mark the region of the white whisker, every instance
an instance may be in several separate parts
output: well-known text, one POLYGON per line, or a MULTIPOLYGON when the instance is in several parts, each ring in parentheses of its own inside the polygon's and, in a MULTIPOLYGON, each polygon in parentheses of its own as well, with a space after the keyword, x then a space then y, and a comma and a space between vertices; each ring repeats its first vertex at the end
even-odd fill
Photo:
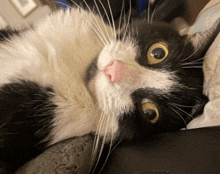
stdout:
MULTIPOLYGON (((104 149, 104 147, 106 140, 107 135, 108 125, 105 127, 105 129, 102 142, 100 149, 99 154, 96 160, 96 162, 93 169, 92 174, 93 174, 97 167, 103 151, 104 149)), ((102 125, 104 120, 104 119, 106 115, 104 113, 103 115, 102 118, 103 116, 102 125)), ((109 121, 110 115, 108 115, 107 122, 108 124, 109 121)), ((99 127, 102 128, 102 127, 103 126, 99 127)), ((100 132, 101 129, 99 129, 100 132)), ((99 132, 97 133, 100 134, 99 132)))
MULTIPOLYGON (((88 4, 84 1, 86 0, 83 0, 83 1, 88 9, 89 11, 90 13, 91 11, 91 16, 92 17, 88 16, 90 21, 93 23, 95 27, 93 27, 93 28, 95 32, 98 36, 102 42, 104 46, 105 45, 108 43, 108 42, 106 38, 106 36, 102 29, 101 28, 100 24, 99 23, 95 17, 95 16, 88 4)), ((82 9, 82 7, 81 7, 76 3, 72 0, 71 0, 78 8, 82 9)), ((100 19, 103 23, 104 27, 105 25, 103 19, 100 17, 100 19)))
MULTIPOLYGON (((100 3, 106 15, 108 22, 108 23, 110 26, 112 31, 112 35, 114 35, 114 26, 113 28, 107 12, 106 9, 101 1, 102 0, 99 0, 100 3)), ((99 12, 100 16, 101 16, 100 10, 99 10, 97 5, 96 0, 94 0, 96 6, 99 12)), ((110 42, 110 37, 107 31, 106 29, 106 31, 110 42)), ((106 28, 106 27, 105 26, 105 28, 106 28)))
MULTIPOLYGON (((107 30, 105 26, 105 23, 101 15, 101 12, 100 14, 100 18, 104 26, 104 27, 106 30, 106 32, 107 33, 105 33, 104 32, 101 28, 100 24, 98 22, 95 18, 94 19, 97 25, 95 26, 100 30, 98 30, 102 36, 103 38, 106 42, 104 42, 106 46, 107 42, 108 44, 108 38, 107 40, 106 35, 104 34, 107 34, 108 36, 108 34, 107 30)), ((88 9, 91 13, 93 17, 94 17, 94 16, 92 11, 88 4, 87 5, 86 0, 83 0, 83 1, 87 7, 88 9)), ((100 12, 98 8, 97 6, 98 13, 99 12, 100 12)))
MULTIPOLYGON (((119 140, 121 141, 118 141, 118 143, 114 145, 113 149, 112 146, 113 145, 110 145, 110 148, 108 154, 104 163, 102 167, 103 168, 101 168, 99 173, 102 171, 105 166, 110 155, 121 142, 123 140, 119 140)), ((111 139, 111 144, 112 144, 113 143, 113 139, 111 139)))
POLYGON ((151 21, 149 22, 153 23, 153 20, 156 9, 160 3, 162 1, 160 0, 155 7, 152 13, 151 17, 151 21))
POLYGON ((195 65, 196 66, 203 65, 203 62, 193 62, 195 63, 188 62, 190 63, 182 64, 182 66, 188 66, 186 65, 190 66, 194 66, 195 65))
POLYGON ((147 15, 148 21, 148 25, 150 22, 150 1, 148 1, 148 17, 147 15))
POLYGON ((124 5, 125 7, 124 2, 124 0, 123 1, 122 8, 120 13, 119 24, 119 29, 121 29, 122 21, 122 14, 124 10, 124 5))
POLYGON ((205 58, 200 58, 202 59, 197 59, 197 60, 185 63, 181 64, 182 65, 190 65, 199 64, 203 64, 203 62, 197 62, 203 60, 205 58))
MULTIPOLYGON (((81 16, 86 20, 90 19, 89 20, 95 25, 90 27, 92 27, 94 31, 97 35, 101 41, 103 43, 100 43, 104 46, 106 43, 104 37, 105 39, 105 35, 103 33, 101 28, 97 26, 99 26, 99 25, 96 19, 95 18, 93 13, 91 12, 93 11, 90 11, 92 14, 91 18, 89 15, 88 18, 84 18, 84 16, 81 16)), ((75 4, 77 7, 78 8, 83 10, 84 9, 77 4, 77 3, 72 0, 70 1, 75 4)))
POLYGON ((98 127, 96 131, 95 136, 93 150, 95 155, 94 155, 96 158, 96 154, 97 152, 99 147, 100 133, 103 125, 104 119, 104 115, 102 112, 98 123, 98 127))
POLYGON ((116 29, 114 21, 114 16, 113 15, 111 6, 109 0, 107 0, 108 6, 109 6, 110 14, 112 19, 112 23, 114 31, 114 38, 116 38, 116 29))
MULTIPOLYGON (((125 42, 126 34, 128 30, 129 25, 131 16, 131 7, 132 9, 131 4, 131 0, 129 0, 130 2, 129 13, 127 23, 125 29, 125 30, 123 38, 123 42, 125 42)), ((125 23, 126 21, 126 14, 125 16, 125 23)))
MULTIPOLYGON (((113 134, 113 127, 111 130, 111 138, 110 143, 109 150, 104 163, 102 167, 99 172, 100 173, 104 167, 108 159, 110 154, 111 154, 113 142, 113 137, 114 139, 113 134)), ((114 116, 110 118, 112 118, 111 121, 113 122, 114 117, 114 116)))
POLYGON ((186 46, 185 44, 180 54, 177 59, 178 61, 179 59, 182 55, 186 46))
POLYGON ((191 55, 181 61, 183 62, 189 59, 197 53, 200 48, 202 44, 199 46, 198 47, 191 55))
POLYGON ((170 105, 174 106, 174 107, 180 111, 188 116, 193 119, 193 118, 190 114, 183 110, 179 107, 170 103, 170 105))
POLYGON ((182 107, 186 107, 193 108, 195 106, 191 106, 183 105, 175 103, 170 103, 170 104, 182 107))
POLYGON ((187 66, 182 68, 184 68, 184 69, 197 68, 203 68, 203 66, 187 66))
POLYGON ((187 124, 183 117, 173 108, 171 106, 170 109, 174 111, 183 121, 186 127, 187 127, 187 124))
POLYGON ((189 62, 181 64, 184 65, 188 65, 199 64, 199 63, 203 64, 203 61, 201 62, 197 62, 199 61, 204 60, 204 59, 213 55, 216 55, 214 54, 209 54, 205 56, 196 60, 189 62))

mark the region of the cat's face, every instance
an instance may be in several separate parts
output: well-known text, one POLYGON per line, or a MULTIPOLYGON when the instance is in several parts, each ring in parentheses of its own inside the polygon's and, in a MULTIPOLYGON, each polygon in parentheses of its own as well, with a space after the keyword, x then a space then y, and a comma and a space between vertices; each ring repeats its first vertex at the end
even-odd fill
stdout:
POLYGON ((203 79, 201 52, 192 45, 190 37, 182 36, 175 30, 168 25, 161 23, 148 24, 146 21, 136 20, 129 27, 127 31, 122 30, 115 39, 110 39, 96 59, 92 62, 87 71, 87 79, 89 88, 102 111, 101 120, 99 124, 100 134, 114 136, 124 139, 129 139, 155 132, 175 130, 185 127, 190 120, 202 111, 203 107, 207 100, 202 93, 203 79))

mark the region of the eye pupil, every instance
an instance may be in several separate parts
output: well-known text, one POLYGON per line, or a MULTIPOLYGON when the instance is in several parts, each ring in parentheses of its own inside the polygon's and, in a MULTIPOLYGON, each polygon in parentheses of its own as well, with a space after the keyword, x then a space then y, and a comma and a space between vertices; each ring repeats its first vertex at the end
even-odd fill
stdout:
POLYGON ((157 59, 161 59, 165 57, 166 53, 165 52, 162 48, 156 48, 153 50, 152 51, 150 54, 151 56, 157 59))
POLYGON ((145 113, 147 116, 149 120, 151 120, 155 119, 157 115, 156 111, 152 109, 149 109, 145 111, 145 113))

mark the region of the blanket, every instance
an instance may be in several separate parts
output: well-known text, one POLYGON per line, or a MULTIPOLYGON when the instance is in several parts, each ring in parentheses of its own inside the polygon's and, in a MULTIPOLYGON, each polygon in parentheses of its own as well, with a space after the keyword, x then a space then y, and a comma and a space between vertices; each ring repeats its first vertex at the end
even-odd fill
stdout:
MULTIPOLYGON (((210 100, 206 105, 204 109, 204 113, 200 116, 194 119, 188 124, 187 128, 190 129, 204 127, 215 126, 219 126, 220 124, 220 68, 220 34, 219 34, 207 52, 204 58, 204 62, 203 67, 205 79, 204 84, 204 93, 209 99, 210 100)), ((193 33, 205 30, 212 26, 216 20, 220 18, 220 0, 211 0, 206 6, 200 13, 194 25, 189 29, 189 33, 193 33)))

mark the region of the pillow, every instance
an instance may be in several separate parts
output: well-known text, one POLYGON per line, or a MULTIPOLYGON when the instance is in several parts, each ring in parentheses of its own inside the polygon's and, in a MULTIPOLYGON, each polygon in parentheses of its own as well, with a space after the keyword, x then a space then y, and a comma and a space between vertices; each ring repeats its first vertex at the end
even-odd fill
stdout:
POLYGON ((43 153, 20 168, 15 174, 53 174, 57 173, 64 174, 83 174, 88 173, 90 165, 92 152, 93 142, 93 137, 91 136, 84 136, 82 137, 72 138, 58 143, 52 146, 43 153))

